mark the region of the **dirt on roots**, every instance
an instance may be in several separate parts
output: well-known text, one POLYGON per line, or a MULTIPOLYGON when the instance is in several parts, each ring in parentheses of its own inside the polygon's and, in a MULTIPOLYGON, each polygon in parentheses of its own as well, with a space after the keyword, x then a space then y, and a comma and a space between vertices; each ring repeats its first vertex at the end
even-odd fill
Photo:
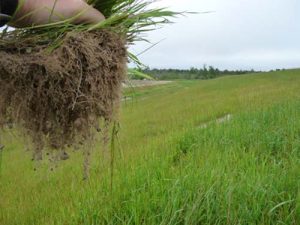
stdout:
POLYGON ((83 32, 65 35, 61 46, 49 53, 45 53, 46 46, 37 46, 33 48, 10 48, 0 50, 0 127, 15 124, 26 136, 31 138, 34 150, 34 156, 35 160, 42 160, 42 149, 53 149, 62 151, 66 158, 65 148, 74 147, 95 141, 95 131, 103 131, 103 124, 108 125, 114 118, 115 109, 120 105, 122 83, 126 78, 126 72, 127 52, 125 38, 121 37, 113 32, 108 30, 94 32, 83 32))

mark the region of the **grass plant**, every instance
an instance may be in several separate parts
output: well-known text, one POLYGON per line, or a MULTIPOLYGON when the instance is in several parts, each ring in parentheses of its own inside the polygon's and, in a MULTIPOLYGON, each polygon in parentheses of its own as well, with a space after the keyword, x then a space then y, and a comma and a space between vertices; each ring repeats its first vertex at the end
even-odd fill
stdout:
MULTIPOLYGON (((4 49, 20 47, 28 47, 28 48, 47 45, 48 47, 48 52, 51 51, 61 45, 63 36, 69 33, 85 31, 90 30, 90 31, 95 30, 110 29, 122 36, 125 36, 127 40, 127 44, 130 45, 140 41, 149 41, 146 36, 147 33, 158 28, 162 25, 173 23, 169 19, 183 13, 169 11, 164 8, 154 8, 150 5, 156 1, 126 0, 86 0, 90 5, 97 9, 105 15, 107 19, 95 25, 82 24, 78 25, 72 25, 72 23, 76 18, 85 13, 85 11, 80 12, 72 18, 67 19, 60 16, 62 20, 58 22, 54 22, 42 25, 38 25, 31 27, 17 29, 10 31, 6 28, 1 34, 2 38, 0 40, 0 49, 4 49)), ((128 55, 132 62, 136 63, 137 67, 143 65, 134 54, 130 53, 128 55)), ((17 11, 20 9, 24 1, 20 1, 17 11)), ((51 15, 56 11, 50 8, 47 10, 51 11, 51 15)), ((28 16, 34 12, 24 16, 23 18, 28 16)), ((138 71, 130 71, 131 73, 138 71)))
MULTIPOLYGON (((136 56, 128 52, 126 47, 138 41, 147 41, 145 34, 160 25, 171 23, 168 19, 180 14, 162 9, 152 9, 148 7, 155 1, 125 0, 107 1, 91 0, 89 4, 105 14, 106 19, 94 25, 84 24, 72 24, 76 19, 88 11, 88 8, 71 18, 64 18, 55 11, 57 1, 53 1, 53 8, 47 8, 51 13, 48 24, 37 25, 8 31, 6 28, 2 33, 0 40, 1 66, 1 75, 0 124, 1 128, 6 126, 10 123, 20 127, 33 143, 33 158, 38 162, 44 159, 43 151, 49 148, 49 155, 59 153, 61 157, 53 156, 53 162, 57 158, 68 159, 67 148, 96 143, 93 133, 102 131, 101 125, 106 126, 111 125, 114 119, 114 112, 120 103, 122 82, 126 80, 126 67, 127 57, 139 66, 143 65, 136 56), (61 21, 51 23, 53 14, 60 17, 61 21), (104 125, 100 123, 101 119, 105 120, 104 125)), ((85 178, 88 177, 89 151, 85 149, 85 178)), ((13 23, 18 24, 18 21, 37 12, 33 11, 17 20, 13 19, 13 23)), ((141 76, 148 77, 135 70, 129 69, 129 75, 135 73, 141 76)), ((25 0, 21 0, 14 15, 17 15, 25 0)), ((104 141, 109 131, 104 127, 103 138, 104 141)))

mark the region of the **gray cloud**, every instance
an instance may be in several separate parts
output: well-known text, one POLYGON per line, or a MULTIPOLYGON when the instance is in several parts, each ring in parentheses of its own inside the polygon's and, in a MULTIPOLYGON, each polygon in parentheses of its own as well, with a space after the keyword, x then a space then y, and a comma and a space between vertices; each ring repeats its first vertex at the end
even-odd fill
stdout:
MULTIPOLYGON (((300 0, 294 0, 198 0, 163 0, 155 4, 155 7, 165 7, 169 6, 171 10, 178 11, 195 11, 199 12, 208 11, 217 11, 214 13, 208 14, 190 15, 176 19, 174 19, 175 24, 160 29, 149 34, 148 38, 154 43, 166 38, 164 41, 140 56, 140 60, 152 68, 188 68, 192 66, 200 67, 204 64, 212 65, 223 69, 255 69, 266 70, 278 68, 291 68, 300 67, 300 15, 299 11, 300 7, 300 0)), ((138 53, 151 46, 146 43, 140 43, 130 49, 133 53, 138 53)))

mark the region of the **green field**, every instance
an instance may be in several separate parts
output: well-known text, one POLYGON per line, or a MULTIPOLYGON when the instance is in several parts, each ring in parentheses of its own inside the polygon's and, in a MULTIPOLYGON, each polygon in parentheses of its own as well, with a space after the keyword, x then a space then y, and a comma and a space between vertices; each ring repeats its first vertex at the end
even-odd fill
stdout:
POLYGON ((49 163, 45 162, 41 172, 34 171, 35 163, 31 162, 31 153, 23 151, 24 145, 8 132, 1 136, 6 147, 2 155, 0 186, 0 224, 6 225, 39 224, 179 224, 300 224, 300 70, 288 70, 278 72, 239 76, 230 76, 204 81, 177 81, 169 85, 143 88, 127 89, 125 95, 134 99, 123 102, 121 113, 121 126, 116 144, 112 194, 110 188, 111 177, 109 157, 103 161, 102 148, 97 146, 98 150, 93 157, 89 180, 83 180, 83 156, 81 152, 74 152, 68 161, 59 163, 58 169, 49 172, 49 163), (229 115, 231 119, 222 121, 219 119, 229 115))

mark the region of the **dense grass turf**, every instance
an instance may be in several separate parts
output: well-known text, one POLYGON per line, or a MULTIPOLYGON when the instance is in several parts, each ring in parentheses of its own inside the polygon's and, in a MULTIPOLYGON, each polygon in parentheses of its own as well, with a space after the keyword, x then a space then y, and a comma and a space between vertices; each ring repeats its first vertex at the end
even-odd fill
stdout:
POLYGON ((5 149, 3 153, 0 190, 0 224, 173 224, 300 224, 300 195, 299 191, 300 169, 300 69, 280 72, 242 76, 230 76, 208 81, 183 81, 160 87, 137 88, 133 94, 126 90, 126 96, 136 96, 133 100, 124 102, 121 114, 122 125, 117 143, 114 173, 113 194, 110 193, 110 181, 109 160, 103 162, 101 154, 95 154, 92 164, 90 180, 82 181, 82 165, 83 157, 79 151, 70 160, 60 164, 58 169, 52 172, 48 171, 48 164, 44 165, 44 171, 34 172, 35 165, 30 160, 30 153, 23 152, 21 143, 7 134, 4 135, 5 149), (231 114, 231 119, 218 124, 215 119, 231 114))

